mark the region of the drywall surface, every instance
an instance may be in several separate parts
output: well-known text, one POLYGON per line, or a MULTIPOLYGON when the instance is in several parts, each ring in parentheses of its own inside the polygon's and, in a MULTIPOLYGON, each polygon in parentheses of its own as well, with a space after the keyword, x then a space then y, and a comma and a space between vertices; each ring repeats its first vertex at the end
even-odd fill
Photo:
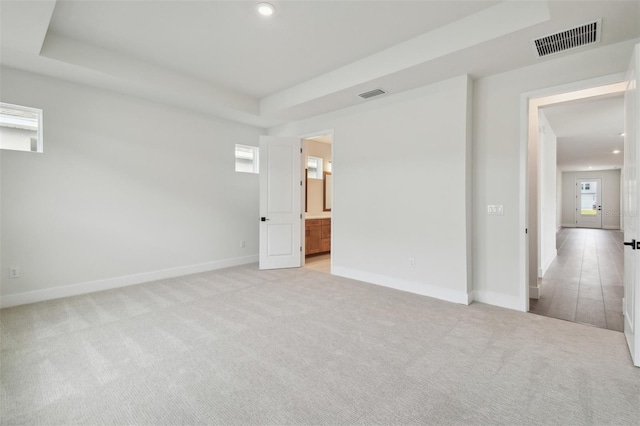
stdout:
POLYGON ((332 217, 332 273, 461 303, 469 303, 467 276, 467 216, 468 201, 467 187, 471 164, 467 122, 467 111, 470 81, 465 75, 422 88, 365 102, 361 106, 350 108, 272 129, 269 133, 275 135, 301 135, 333 129, 333 168, 334 190, 332 217))
POLYGON ((479 301, 516 309, 525 310, 526 291, 520 262, 524 257, 525 246, 520 242, 527 226, 520 223, 520 212, 524 207, 524 193, 521 189, 526 163, 526 148, 520 143, 522 127, 527 123, 521 123, 521 94, 625 71, 635 42, 631 41, 594 49, 543 61, 539 64, 479 79, 474 82, 473 197, 473 232, 474 298, 479 301), (488 204, 504 204, 504 216, 489 216, 486 209, 488 204))
POLYGON ((2 101, 44 109, 44 153, 4 151, 1 158, 2 222, 2 267, 1 288, 4 306, 9 295, 30 293, 21 302, 37 300, 43 294, 45 298, 73 294, 69 287, 56 293, 55 288, 74 285, 77 291, 105 288, 169 275, 176 275, 257 260, 258 244, 258 175, 234 172, 234 148, 236 143, 256 145, 262 129, 215 119, 113 93, 6 68, 2 70, 1 88, 2 101), (9 279, 6 273, 10 265, 20 267, 21 278, 9 279), (246 248, 241 248, 240 240, 246 241, 246 248))
POLYGON ((562 226, 567 227, 576 227, 576 187, 576 179, 585 178, 602 178, 602 225, 603 229, 620 229, 620 219, 621 215, 620 204, 620 170, 589 171, 581 172, 563 172, 562 226))

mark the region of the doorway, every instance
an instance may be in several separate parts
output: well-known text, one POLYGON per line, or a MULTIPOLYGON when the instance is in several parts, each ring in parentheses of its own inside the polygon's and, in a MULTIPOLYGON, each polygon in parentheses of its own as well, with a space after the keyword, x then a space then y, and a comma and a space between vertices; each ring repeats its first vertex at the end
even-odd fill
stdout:
POLYGON ((303 137, 303 154, 302 159, 304 167, 304 234, 305 238, 303 246, 305 268, 326 273, 331 273, 332 225, 333 201, 333 135, 329 132, 303 137))
POLYGON ((532 231, 529 238, 528 309, 532 313, 623 332, 622 302, 624 289, 623 239, 621 230, 621 177, 624 119, 623 84, 616 83, 565 93, 529 98, 529 149, 528 222, 532 231), (605 181, 596 174, 606 175, 607 195, 603 193, 605 181), (603 202, 603 196, 608 196, 607 203, 603 202), (607 217, 604 223, 603 212, 607 217))
POLYGON ((623 328, 622 299, 624 295, 623 278, 624 272, 623 235, 621 231, 583 228, 562 228, 557 234, 558 256, 540 280, 541 293, 539 298, 530 300, 530 312, 536 314, 621 332, 623 328))

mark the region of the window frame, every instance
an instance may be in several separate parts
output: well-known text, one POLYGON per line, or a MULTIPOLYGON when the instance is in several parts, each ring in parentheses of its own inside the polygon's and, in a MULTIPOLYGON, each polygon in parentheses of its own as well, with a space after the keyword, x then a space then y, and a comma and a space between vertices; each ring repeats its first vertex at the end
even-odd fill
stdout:
MULTIPOLYGON (((5 148, 0 147, 0 149, 7 150, 15 151, 28 152, 43 153, 43 110, 39 108, 23 106, 9 103, 5 102, 0 102, 0 108, 14 109, 19 111, 23 111, 37 114, 37 127, 36 150, 21 150, 17 149, 5 148)), ((5 126, 0 126, 1 127, 7 127, 5 126)))
POLYGON ((307 175, 308 179, 317 179, 321 180, 324 179, 323 173, 324 171, 323 166, 324 168, 324 158, 320 157, 308 155, 306 163, 307 169, 307 175), (312 170, 309 165, 310 159, 316 159, 315 176, 313 176, 310 174, 312 170))
POLYGON ((259 174, 259 147, 255 146, 236 143, 234 146, 234 171, 240 173, 244 173, 259 174), (238 170, 238 160, 241 159, 238 155, 238 148, 248 151, 248 150, 252 151, 252 165, 251 170, 238 170))

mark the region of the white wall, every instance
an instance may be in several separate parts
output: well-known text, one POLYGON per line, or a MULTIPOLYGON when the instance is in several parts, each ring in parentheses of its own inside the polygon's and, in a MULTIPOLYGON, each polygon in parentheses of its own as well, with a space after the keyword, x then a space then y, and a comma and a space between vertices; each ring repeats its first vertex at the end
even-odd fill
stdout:
POLYGON ((543 111, 539 110, 539 122, 541 130, 539 134, 540 164, 540 190, 538 196, 539 206, 539 237, 538 276, 542 277, 557 255, 556 244, 556 228, 557 214, 556 195, 557 184, 556 180, 557 174, 557 163, 556 159, 557 147, 557 138, 546 117, 543 111))
POLYGON ((0 281, 3 306, 187 273, 256 260, 258 248, 258 175, 234 172, 234 147, 236 143, 256 145, 262 130, 183 111, 117 94, 10 69, 2 69, 1 90, 3 102, 42 108, 44 112, 44 153, 4 151, 1 157, 1 205, 2 259, 0 281), (9 280, 6 273, 10 265, 21 267, 21 278, 9 280), (246 248, 240 248, 240 240, 246 240, 246 248))
POLYGON ((620 229, 620 183, 621 177, 620 170, 606 170, 602 171, 570 172, 563 172, 562 226, 567 227, 576 227, 575 221, 576 219, 575 213, 576 179, 583 178, 602 178, 602 225, 603 229, 620 229))
POLYGON ((526 123, 521 120, 521 94, 528 92, 625 71, 633 48, 633 42, 624 42, 555 58, 541 60, 539 64, 479 79, 474 82, 473 209, 473 221, 474 299, 488 303, 525 311, 526 291, 523 285, 523 263, 525 247, 521 242, 527 225, 520 222, 520 211, 526 207, 525 194, 520 185, 526 172, 526 147, 521 146, 521 132, 526 123), (487 204, 504 204, 504 216, 490 216, 485 213, 487 204))
POLYGON ((470 194, 470 133, 468 129, 468 98, 471 92, 470 82, 465 75, 422 88, 365 102, 361 105, 270 130, 272 135, 302 135, 330 129, 334 131, 333 163, 334 197, 332 241, 332 273, 461 303, 469 303, 468 283, 469 259, 466 255, 467 240, 472 235, 467 225, 470 194), (415 268, 410 267, 409 257, 415 258, 415 268))

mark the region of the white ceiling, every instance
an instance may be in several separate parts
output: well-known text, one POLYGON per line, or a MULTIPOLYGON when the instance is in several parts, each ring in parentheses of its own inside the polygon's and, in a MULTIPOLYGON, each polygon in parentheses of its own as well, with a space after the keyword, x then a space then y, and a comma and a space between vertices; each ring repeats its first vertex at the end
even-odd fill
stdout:
POLYGON ((147 61, 154 64, 215 83, 220 83, 234 90, 260 98, 303 82, 478 11, 498 2, 429 2, 403 1, 391 3, 387 1, 364 2, 273 1, 278 11, 272 18, 262 18, 255 13, 255 1, 198 1, 194 2, 168 1, 155 4, 148 2, 88 2, 64 1, 56 4, 49 31, 147 61))
POLYGON ((536 58, 530 40, 601 18, 603 23, 601 43, 576 50, 590 49, 640 37, 640 1, 630 1, 385 1, 272 1, 277 10, 271 20, 255 14, 256 1, 54 1, 4 1, 0 2, 0 64, 121 92, 251 124, 266 127, 364 102, 357 94, 380 86, 391 94, 462 74, 469 74, 475 78, 548 60, 536 58))
POLYGON ((624 99, 622 94, 610 96, 591 98, 549 106, 541 108, 557 138, 557 164, 560 169, 566 171, 602 170, 619 168, 623 166, 624 152, 624 139, 620 134, 624 129, 624 99), (612 150, 619 150, 620 154, 613 154, 612 150))

